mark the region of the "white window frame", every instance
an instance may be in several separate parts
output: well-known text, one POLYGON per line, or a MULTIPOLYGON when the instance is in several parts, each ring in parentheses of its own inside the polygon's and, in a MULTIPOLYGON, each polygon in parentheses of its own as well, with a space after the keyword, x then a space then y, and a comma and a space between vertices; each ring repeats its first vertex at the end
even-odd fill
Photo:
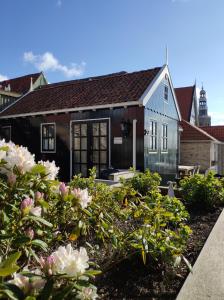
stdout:
POLYGON ((41 141, 40 146, 41 146, 40 148, 40 152, 43 153, 56 153, 56 123, 54 122, 50 122, 52 123, 41 123, 40 126, 41 124, 40 129, 40 137, 41 141), (43 131, 43 126, 45 126, 46 125, 54 125, 54 143, 55 145, 54 150, 43 150, 43 139, 42 135, 43 131))
POLYGON ((156 120, 152 119, 151 120, 150 118, 149 123, 152 123, 152 129, 154 128, 154 124, 156 129, 155 132, 155 133, 150 131, 149 129, 149 153, 157 153, 158 149, 158 122, 156 120), (155 143, 152 143, 152 145, 156 145, 156 147, 154 148, 150 148, 150 143, 151 139, 153 139, 155 143))
POLYGON ((169 101, 169 88, 168 84, 165 83, 164 86, 163 95, 164 101, 168 103, 169 101), (167 94, 167 98, 166 100, 166 96, 167 94), (167 87, 167 92, 166 90, 167 87))
POLYGON ((163 153, 167 153, 168 151, 168 124, 166 123, 162 123, 161 132, 161 152, 163 153), (164 127, 166 127, 166 136, 164 136, 164 127), (164 140, 166 140, 166 150, 164 147, 164 140))
POLYGON ((9 128, 10 136, 9 141, 11 141, 11 130, 12 132, 11 127, 13 126, 9 125, 7 126, 1 126, 2 129, 7 128, 9 128))

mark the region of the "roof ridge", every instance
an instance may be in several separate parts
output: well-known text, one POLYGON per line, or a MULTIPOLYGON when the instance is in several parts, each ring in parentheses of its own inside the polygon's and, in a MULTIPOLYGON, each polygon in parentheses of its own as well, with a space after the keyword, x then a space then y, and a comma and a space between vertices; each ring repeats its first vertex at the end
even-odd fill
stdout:
POLYGON ((124 71, 114 73, 103 75, 78 79, 66 81, 57 82, 41 86, 33 91, 34 92, 36 92, 40 90, 44 90, 52 88, 64 86, 68 86, 73 84, 82 82, 85 83, 93 81, 96 81, 104 79, 116 77, 121 76, 131 75, 137 73, 141 73, 149 71, 152 71, 163 68, 161 67, 154 67, 156 68, 142 70, 138 71, 130 72, 131 73, 124 71))
POLYGON ((34 73, 21 76, 13 78, 8 79, 1 81, 0 80, 0 84, 9 82, 10 81, 19 79, 27 77, 31 77, 32 76, 40 74, 39 75, 43 72, 36 72, 38 73, 34 73))

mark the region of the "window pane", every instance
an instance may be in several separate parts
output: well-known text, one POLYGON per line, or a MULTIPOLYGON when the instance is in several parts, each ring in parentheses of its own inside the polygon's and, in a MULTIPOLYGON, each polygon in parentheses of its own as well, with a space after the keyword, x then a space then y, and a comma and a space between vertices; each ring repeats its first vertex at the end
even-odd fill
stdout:
POLYGON ((106 122, 104 123, 100 123, 100 135, 105 135, 103 136, 107 135, 107 123, 106 122))
POLYGON ((43 142, 43 150, 48 150, 48 139, 44 139, 43 142))
POLYGON ((74 151, 74 162, 79 163, 80 161, 80 151, 74 151))
POLYGON ((81 167, 81 172, 83 177, 87 177, 87 165, 86 164, 82 164, 81 167))
POLYGON ((47 135, 47 130, 46 126, 43 125, 42 128, 42 133, 43 137, 46 137, 47 135))
POLYGON ((50 137, 54 137, 54 125, 50 125, 48 129, 49 129, 48 132, 48 136, 50 137))
POLYGON ((54 150, 54 139, 53 138, 49 138, 49 150, 54 150))
POLYGON ((101 137, 100 140, 100 149, 107 149, 107 137, 101 137))
POLYGON ((75 174, 79 174, 80 172, 80 165, 78 164, 74 164, 74 172, 75 174))
POLYGON ((81 162, 83 163, 87 163, 87 151, 81 151, 81 162))
POLYGON ((93 136, 98 136, 99 134, 99 123, 93 123, 92 126, 93 136))
POLYGON ((76 124, 75 126, 74 124, 74 136, 78 137, 79 135, 80 137, 80 124, 76 124))
POLYGON ((86 150, 87 148, 87 138, 81 138, 81 148, 82 150, 86 150))
POLYGON ((99 152, 97 151, 93 151, 93 163, 99 163, 99 152))
POLYGON ((74 148, 76 149, 80 149, 80 138, 75 138, 74 141, 74 148))
POLYGON ((98 150, 99 148, 99 138, 98 137, 94 137, 93 140, 93 148, 94 150, 98 150))
POLYGON ((102 164, 106 164, 107 162, 107 152, 105 151, 101 151, 100 154, 100 163, 102 164))
POLYGON ((81 135, 83 136, 87 136, 87 124, 81 124, 81 135))

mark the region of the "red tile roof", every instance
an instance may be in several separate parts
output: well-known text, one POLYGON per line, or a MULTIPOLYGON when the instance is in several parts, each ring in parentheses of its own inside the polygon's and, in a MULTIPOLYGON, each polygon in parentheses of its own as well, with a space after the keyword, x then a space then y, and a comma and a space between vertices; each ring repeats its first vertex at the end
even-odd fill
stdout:
POLYGON ((31 113, 57 110, 83 107, 88 106, 111 104, 133 101, 138 101, 141 96, 158 73, 161 68, 156 68, 152 69, 130 73, 123 72, 102 76, 65 82, 47 85, 40 88, 28 94, 22 98, 4 112, 0 116, 31 113))
POLYGON ((216 139, 205 131, 200 128, 196 126, 191 124, 188 122, 184 120, 183 119, 180 123, 182 128, 183 128, 183 132, 181 134, 181 140, 202 140, 217 141, 216 139))
POLYGON ((222 125, 219 125, 215 126, 207 126, 199 127, 208 133, 213 136, 218 140, 224 142, 224 126, 222 125))
POLYGON ((195 87, 196 86, 191 86, 187 87, 175 88, 175 91, 177 100, 182 118, 187 121, 190 121, 190 118, 192 106, 193 98, 195 87))
POLYGON ((34 73, 36 74, 31 74, 16 78, 3 81, 0 82, 0 89, 5 89, 6 86, 7 88, 9 83, 10 85, 11 91, 16 93, 23 94, 24 94, 29 91, 30 87, 31 79, 32 76, 33 82, 34 83, 41 74, 42 73, 34 73))

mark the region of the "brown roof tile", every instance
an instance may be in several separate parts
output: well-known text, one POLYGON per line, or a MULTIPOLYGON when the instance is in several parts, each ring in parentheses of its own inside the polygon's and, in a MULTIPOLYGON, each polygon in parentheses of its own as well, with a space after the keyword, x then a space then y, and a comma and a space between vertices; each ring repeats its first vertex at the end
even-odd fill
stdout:
POLYGON ((200 128, 196 126, 191 124, 188 122, 184 120, 183 119, 180 123, 182 128, 183 128, 183 132, 181 134, 181 140, 204 140, 217 141, 216 139, 205 131, 200 128))
POLYGON ((3 81, 0 82, 0 89, 5 89, 6 86, 7 88, 10 83, 11 91, 14 92, 21 94, 24 94, 29 91, 31 80, 31 76, 32 78, 34 83, 41 74, 42 73, 34 73, 36 74, 31 74, 16 78, 3 81))
POLYGON ((111 104, 120 103, 131 101, 138 101, 146 89, 158 73, 161 68, 155 68, 153 69, 130 73, 123 72, 111 74, 104 76, 95 77, 47 85, 40 88, 28 94, 22 98, 4 112, 0 116, 31 113, 57 110, 83 107, 88 106, 111 104))
POLYGON ((208 133, 213 136, 218 140, 224 142, 224 125, 218 125, 214 126, 207 126, 199 127, 208 133))
POLYGON ((182 118, 187 121, 190 121, 191 110, 192 106, 194 92, 195 86, 191 86, 187 87, 175 88, 175 91, 177 100, 182 118))

